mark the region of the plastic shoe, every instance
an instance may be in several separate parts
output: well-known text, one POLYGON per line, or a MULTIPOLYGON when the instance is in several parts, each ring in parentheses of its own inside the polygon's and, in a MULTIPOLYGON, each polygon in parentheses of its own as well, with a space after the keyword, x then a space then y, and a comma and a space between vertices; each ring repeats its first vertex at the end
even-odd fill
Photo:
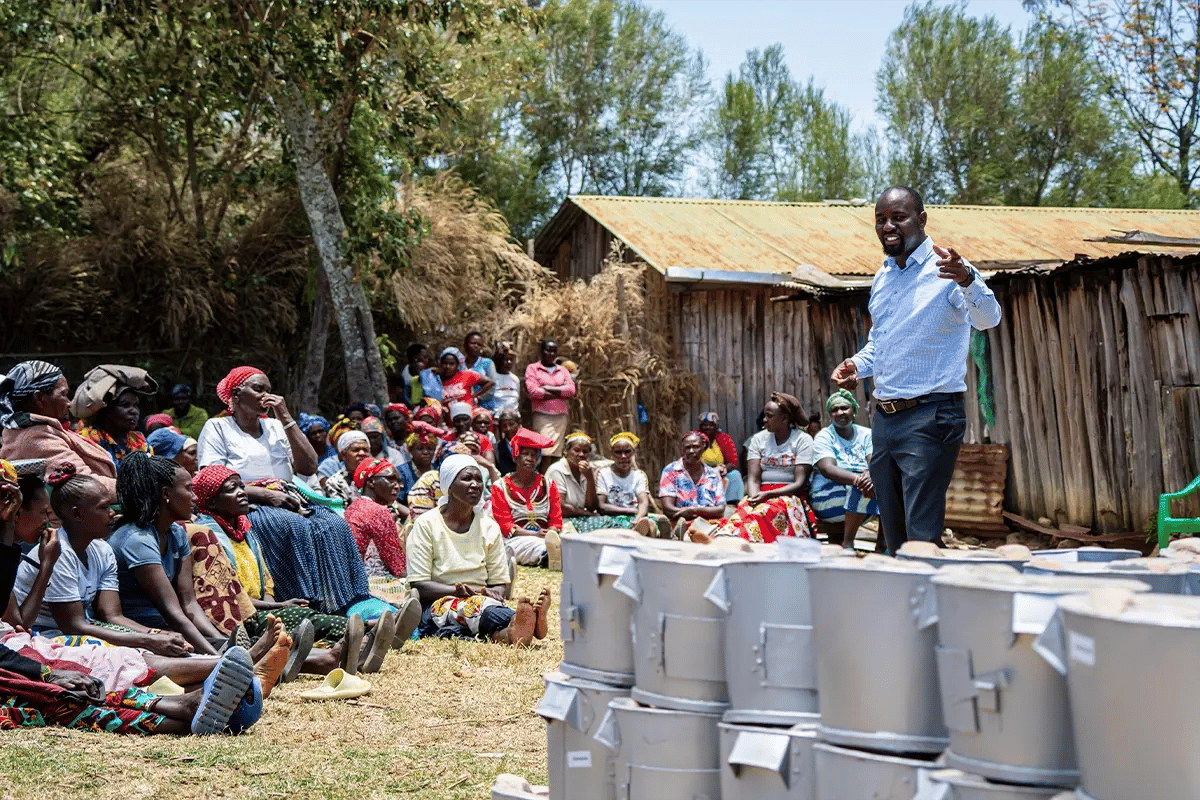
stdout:
POLYGON ((561 541, 559 533, 554 530, 548 530, 545 535, 545 544, 547 552, 548 562, 548 568, 553 571, 561 572, 562 568, 561 541))
POLYGON ((239 646, 233 646, 226 651, 203 684, 202 697, 191 724, 191 732, 196 735, 208 735, 217 733, 225 728, 238 705, 254 681, 253 662, 247 650, 239 646))
POLYGON ((312 624, 308 619, 303 619, 292 636, 293 644, 283 673, 280 679, 281 683, 294 680, 299 674, 305 661, 309 654, 313 645, 315 637, 315 630, 312 624))
POLYGON ((407 641, 411 639, 419 626, 422 614, 422 608, 418 599, 409 597, 401 604, 397 613, 397 623, 396 632, 392 642, 393 649, 401 649, 407 641))
POLYGON ((235 735, 240 734, 250 727, 260 719, 263 711, 263 695, 261 683, 257 677, 252 682, 251 690, 248 697, 243 697, 227 723, 227 732, 235 735))
POLYGON ((366 673, 374 673, 379 671, 392 645, 396 632, 398 616, 395 610, 383 613, 372 632, 370 648, 363 658, 359 671, 366 673))
POLYGON ((363 640, 365 633, 365 624, 362 618, 357 614, 352 614, 347 619, 347 626, 342 648, 341 668, 351 675, 355 675, 359 670, 359 665, 363 640))
POLYGON ((299 697, 306 700, 351 699, 369 694, 372 688, 369 682, 355 675, 349 674, 339 668, 330 672, 326 677, 322 685, 314 689, 300 693, 299 697))

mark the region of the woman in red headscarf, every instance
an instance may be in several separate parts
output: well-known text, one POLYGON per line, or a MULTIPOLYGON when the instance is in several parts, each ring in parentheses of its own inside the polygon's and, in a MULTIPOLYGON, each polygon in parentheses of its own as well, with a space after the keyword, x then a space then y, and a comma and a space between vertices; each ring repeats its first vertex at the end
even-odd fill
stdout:
POLYGON ((369 576, 404 577, 406 573, 404 546, 399 534, 399 525, 409 517, 408 509, 397 500, 402 483, 394 467, 387 459, 369 458, 359 463, 352 479, 362 495, 346 508, 345 517, 353 532, 360 552, 364 558, 369 576))
POLYGON ((508 548, 520 565, 548 564, 552 569, 561 569, 561 553, 559 539, 563 523, 561 501, 556 485, 537 472, 542 450, 554 446, 554 440, 522 427, 510 440, 517 468, 512 474, 504 476, 493 485, 491 492, 493 516, 500 527, 508 548))

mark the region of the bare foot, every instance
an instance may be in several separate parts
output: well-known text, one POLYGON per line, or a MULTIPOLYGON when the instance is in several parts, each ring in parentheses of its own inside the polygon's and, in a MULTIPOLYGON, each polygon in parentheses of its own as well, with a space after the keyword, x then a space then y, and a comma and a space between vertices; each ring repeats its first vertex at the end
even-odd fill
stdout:
POLYGON ((315 648, 311 650, 302 667, 302 672, 307 674, 326 675, 334 669, 338 668, 341 662, 341 655, 342 645, 340 641, 328 649, 321 649, 315 648))
POLYGON ((704 544, 711 544, 713 540, 712 537, 707 534, 693 528, 689 528, 687 532, 688 537, 693 543, 704 544))
POLYGON ((547 618, 551 603, 550 589, 547 587, 542 589, 535 607, 536 613, 536 620, 534 630, 534 637, 539 640, 544 639, 547 634, 547 629, 548 625, 547 618))
POLYGON ((267 614, 267 630, 249 649, 251 659, 256 662, 262 659, 275 645, 279 637, 284 634, 284 627, 282 622, 273 615, 267 614))
POLYGON ((493 640, 520 646, 527 646, 533 641, 538 612, 527 597, 522 597, 517 602, 514 616, 507 627, 503 630, 493 634, 493 640))
POLYGON ((292 638, 287 634, 282 632, 273 645, 260 660, 256 661, 254 668, 255 674, 260 680, 264 698, 268 697, 271 691, 285 670, 292 645, 292 638))

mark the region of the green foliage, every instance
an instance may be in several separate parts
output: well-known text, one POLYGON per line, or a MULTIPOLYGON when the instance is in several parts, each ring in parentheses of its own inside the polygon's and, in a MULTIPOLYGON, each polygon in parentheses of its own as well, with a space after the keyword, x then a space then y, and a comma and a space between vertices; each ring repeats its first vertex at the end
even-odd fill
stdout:
POLYGON ((1200 4, 1191 0, 1085 0, 1074 7, 1074 20, 1089 32, 1094 57, 1104 75, 1106 87, 1119 101, 1148 164, 1174 178, 1178 192, 1193 208, 1200 200, 1195 189, 1200 173, 1200 161, 1194 153, 1200 121, 1200 4))

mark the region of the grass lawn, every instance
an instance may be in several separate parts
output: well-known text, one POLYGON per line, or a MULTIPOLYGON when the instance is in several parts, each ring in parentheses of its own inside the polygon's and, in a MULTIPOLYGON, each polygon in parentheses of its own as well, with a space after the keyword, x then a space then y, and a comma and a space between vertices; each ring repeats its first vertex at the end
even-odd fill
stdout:
POLYGON ((545 723, 531 712, 543 693, 542 673, 555 668, 563 656, 558 621, 559 573, 521 567, 516 594, 535 598, 543 586, 552 587, 553 603, 547 640, 525 649, 468 641, 421 640, 392 653, 380 673, 366 677, 375 685, 372 694, 357 701, 316 703, 300 700, 297 695, 320 680, 310 675, 274 690, 261 721, 246 734, 236 737, 136 737, 47 729, 0 733, 0 771, 4 777, 3 797, 49 800, 115 800, 189 798, 426 798, 430 800, 487 800, 494 777, 501 772, 519 773, 535 784, 546 784, 545 723))

